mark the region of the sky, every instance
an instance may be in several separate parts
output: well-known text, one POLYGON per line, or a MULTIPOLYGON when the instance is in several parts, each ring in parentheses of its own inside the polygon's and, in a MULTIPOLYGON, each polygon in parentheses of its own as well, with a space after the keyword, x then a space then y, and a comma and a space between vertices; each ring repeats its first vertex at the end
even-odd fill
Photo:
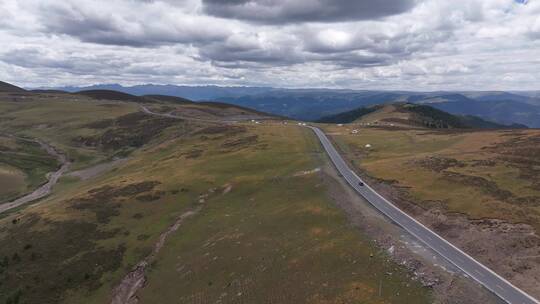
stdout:
POLYGON ((265 86, 295 88, 334 88, 426 91, 435 90, 540 90, 540 0, 236 0, 0 0, 0 80, 26 87, 82 86, 100 83, 116 83, 131 85, 148 83, 186 85, 265 86))

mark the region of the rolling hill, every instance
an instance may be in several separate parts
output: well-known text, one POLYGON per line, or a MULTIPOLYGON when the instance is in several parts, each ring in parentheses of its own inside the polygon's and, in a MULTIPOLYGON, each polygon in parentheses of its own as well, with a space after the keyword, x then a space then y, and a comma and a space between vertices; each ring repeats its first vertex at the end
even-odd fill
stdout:
POLYGON ((144 95, 143 97, 147 99, 171 103, 180 104, 194 104, 195 102, 185 98, 173 96, 163 95, 144 95))
POLYGON ((234 117, 237 119, 262 119, 277 118, 277 116, 237 105, 213 101, 203 101, 195 102, 185 98, 165 95, 151 95, 137 96, 122 92, 110 90, 88 90, 76 92, 71 94, 81 95, 100 100, 109 100, 142 103, 161 103, 173 106, 180 105, 186 106, 182 109, 184 116, 187 112, 194 117, 204 117, 207 119, 214 119, 226 117, 234 117))
MULTIPOLYGON (((366 176, 372 178, 371 187, 389 194, 401 208, 421 222, 439 233, 472 256, 480 260, 496 272, 504 274, 505 278, 536 296, 540 295, 540 261, 536 259, 523 259, 524 256, 535 256, 539 249, 540 215, 538 209, 540 198, 540 130, 530 129, 520 130, 430 129, 418 128, 364 127, 352 132, 358 126, 327 124, 322 127, 343 152, 346 159, 366 176)), ((471 303, 475 301, 468 299, 462 303, 471 303)), ((456 303, 453 299, 447 303, 456 303)))
MULTIPOLYGON (((366 235, 351 224, 326 190, 340 185, 335 182, 321 183, 322 178, 334 180, 321 172, 326 160, 310 131, 293 124, 265 122, 258 124, 233 118, 264 117, 248 109, 217 103, 191 103, 165 97, 155 97, 150 104, 145 96, 137 99, 107 90, 82 94, 25 93, 24 103, 0 93, 0 132, 27 138, 39 138, 65 153, 71 162, 69 169, 58 181, 51 193, 33 205, 22 205, 0 215, 0 303, 130 303, 218 302, 229 303, 315 303, 339 303, 343 300, 366 303, 430 303, 432 292, 413 277, 412 271, 392 259, 366 235), (141 104, 148 107, 160 115, 141 111, 141 104), (380 285, 395 292, 376 293, 380 285), (321 286, 328 290, 321 294, 321 286)), ((38 147, 25 145, 0 137, 0 179, 11 181, 15 175, 24 177, 26 167, 36 168, 28 158, 37 159, 46 157, 38 147), (15 163, 14 152, 26 157, 15 163)), ((32 173, 43 180, 49 168, 32 173)), ((54 162, 43 160, 52 167, 54 162)))
POLYGON ((82 90, 84 91, 79 91, 74 94, 83 95, 94 99, 103 100, 127 101, 134 102, 141 102, 149 101, 141 97, 132 95, 130 94, 117 91, 109 90, 82 90))
POLYGON ((14 85, 4 82, 0 81, 0 92, 14 92, 16 93, 25 92, 27 91, 23 89, 14 85))
MULTIPOLYGON (((140 96, 108 90, 92 90, 80 93, 44 92, 0 93, 0 132, 23 138, 40 139, 64 154, 71 163, 49 194, 38 201, 17 206, 0 215, 0 303, 128 303, 137 300, 141 303, 201 302, 244 303, 444 303, 470 296, 486 297, 463 277, 456 278, 400 243, 403 239, 402 232, 379 216, 373 216, 374 209, 351 198, 348 188, 334 171, 310 130, 292 123, 281 122, 274 116, 241 106, 212 101, 194 101, 173 96, 153 95, 140 96)), ((428 130, 424 128, 462 128, 466 119, 478 122, 477 118, 460 118, 428 106, 402 102, 357 109, 344 116, 351 121, 406 125, 410 128, 366 128, 359 134, 348 132, 352 126, 323 125, 343 144, 350 141, 359 145, 341 145, 344 151, 349 147, 356 157, 372 156, 388 150, 398 157, 407 144, 426 153, 472 134, 483 139, 486 130, 428 130)), ((9 136, 0 137, 0 176, 4 197, 0 207, 11 197, 41 183, 56 166, 38 146, 15 141, 9 136), (36 183, 25 184, 24 176, 33 174, 36 183), (31 163, 40 160, 41 168, 31 163)), ((398 95, 367 92, 344 94, 341 103, 350 105, 358 98, 367 101, 402 98, 398 95)), ((522 131, 503 131, 496 138, 521 140, 522 131)), ((302 104, 317 98, 317 93, 298 90, 302 104)), ((326 109, 333 92, 321 91, 320 109, 326 109)), ((531 137, 522 153, 535 154, 535 138, 531 137)), ((518 158, 511 164, 523 166, 527 174, 536 168, 518 158)), ((420 159, 422 165, 445 165, 430 159, 420 159)), ((479 171, 478 160, 472 159, 471 164, 479 171)), ((478 299, 475 303, 489 303, 478 299)))
POLYGON ((325 123, 347 123, 356 122, 377 125, 389 125, 413 127, 440 128, 485 128, 489 129, 514 128, 523 128, 526 126, 518 125, 507 126, 484 120, 478 117, 466 115, 453 115, 431 106, 408 103, 394 103, 392 104, 378 105, 364 108, 360 108, 353 110, 321 118, 318 122, 325 123))
POLYGON ((89 87, 65 87, 59 89, 74 92, 84 89, 114 90, 139 96, 154 94, 168 95, 186 98, 196 101, 203 100, 217 100, 242 106, 273 114, 280 115, 302 120, 314 121, 323 117, 348 111, 372 105, 393 102, 406 102, 428 104, 439 109, 453 114, 478 116, 484 119, 503 124, 523 124, 533 128, 540 128, 540 94, 536 92, 473 91, 459 91, 451 92, 447 91, 427 92, 393 91, 320 89, 291 89, 260 87, 230 87, 206 86, 142 85, 127 87, 116 84, 109 85, 97 85, 89 87))

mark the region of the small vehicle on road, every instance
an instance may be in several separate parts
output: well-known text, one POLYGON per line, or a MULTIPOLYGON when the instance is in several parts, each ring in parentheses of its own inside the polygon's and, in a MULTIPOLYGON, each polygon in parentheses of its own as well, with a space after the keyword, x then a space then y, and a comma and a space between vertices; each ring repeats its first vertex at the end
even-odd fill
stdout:
POLYGON ((364 186, 364 183, 363 182, 359 182, 359 186, 364 186))

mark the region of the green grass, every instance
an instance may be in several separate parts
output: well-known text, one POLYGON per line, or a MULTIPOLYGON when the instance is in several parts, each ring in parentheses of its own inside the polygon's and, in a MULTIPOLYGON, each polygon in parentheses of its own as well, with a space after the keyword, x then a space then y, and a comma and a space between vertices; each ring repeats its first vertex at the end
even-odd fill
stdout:
POLYGON ((442 204, 449 211, 464 214, 474 219, 489 218, 501 219, 516 223, 528 223, 540 231, 540 209, 537 204, 524 202, 531 201, 540 201, 539 176, 534 165, 540 155, 535 152, 538 146, 533 140, 540 135, 539 131, 531 130, 513 134, 505 131, 459 132, 428 132, 420 130, 387 130, 372 128, 362 129, 358 135, 352 135, 337 127, 326 127, 329 132, 342 132, 333 137, 340 147, 354 163, 373 177, 396 182, 406 190, 410 199, 424 207, 430 208, 434 201, 442 204), (457 161, 457 163, 441 170, 422 166, 421 163, 434 157, 438 159, 457 161), (512 140, 523 140, 521 144, 512 144, 512 140), (372 144, 372 148, 364 148, 367 143, 372 144))
POLYGON ((2 164, 0 167, 0 185, 3 185, 0 189, 0 201, 7 199, 11 197, 15 197, 26 190, 25 176, 23 172, 16 168, 2 164))
POLYGON ((138 111, 138 105, 131 103, 97 101, 83 97, 64 96, 55 98, 46 98, 39 95, 29 97, 23 102, 16 102, 5 100, 0 94, 0 131, 26 137, 39 138, 45 141, 54 143, 57 148, 67 153, 74 162, 73 169, 81 168, 107 159, 111 155, 95 149, 76 145, 72 140, 78 136, 90 136, 100 134, 103 130, 86 128, 88 124, 107 119, 112 119, 138 111))
POLYGON ((334 303, 358 301, 369 303, 395 302, 403 298, 415 303, 427 302, 426 291, 417 284, 409 282, 403 270, 385 259, 384 255, 368 256, 379 251, 369 241, 359 236, 347 223, 342 213, 329 203, 316 175, 293 178, 295 172, 310 169, 319 165, 311 159, 302 156, 314 146, 303 130, 292 127, 263 127, 256 130, 261 142, 269 143, 272 149, 248 150, 233 154, 209 153, 204 166, 200 166, 195 175, 211 176, 212 185, 233 184, 233 191, 210 199, 199 215, 189 220, 168 242, 150 271, 148 283, 140 295, 142 301, 175 302, 213 301, 252 303, 268 302, 291 303, 334 303), (379 281, 390 291, 378 297, 379 281), (297 142, 293 147, 289 142, 297 142))
MULTIPOLYGON (((197 206, 201 193, 209 195, 198 214, 184 222, 178 231, 171 235, 148 271, 148 284, 138 295, 143 302, 170 303, 178 302, 215 301, 226 292, 222 302, 247 303, 271 302, 281 303, 430 303, 430 291, 409 278, 405 270, 394 263, 368 239, 348 223, 344 214, 334 206, 326 195, 324 186, 317 175, 293 176, 296 172, 309 170, 321 165, 321 151, 313 135, 309 131, 293 126, 245 125, 236 133, 196 134, 205 124, 178 122, 157 134, 154 139, 133 151, 129 160, 116 169, 91 180, 63 178, 51 195, 38 204, 0 218, 0 261, 7 256, 8 265, 0 267, 0 304, 18 296, 21 303, 107 303, 112 289, 132 267, 147 255, 161 234, 183 213, 197 206), (222 190, 227 183, 232 186, 231 191, 223 195, 222 190), (194 149, 203 151, 194 154, 194 149)), ((55 144, 70 145, 70 137, 83 131, 74 129, 55 142, 56 136, 40 130, 55 144)), ((95 155, 107 155, 97 149, 95 155)))
POLYGON ((54 157, 49 155, 38 143, 2 136, 0 136, 0 183, 3 187, 0 191, 0 203, 8 201, 31 191, 47 181, 46 174, 56 170, 60 164, 54 157))

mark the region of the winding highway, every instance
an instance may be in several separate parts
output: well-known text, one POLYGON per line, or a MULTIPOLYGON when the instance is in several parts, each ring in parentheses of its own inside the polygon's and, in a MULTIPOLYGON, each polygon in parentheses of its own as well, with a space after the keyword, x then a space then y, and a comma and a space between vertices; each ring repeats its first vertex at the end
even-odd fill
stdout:
POLYGON ((147 114, 161 117, 177 119, 181 119, 188 120, 204 122, 221 124, 222 123, 233 123, 237 121, 224 121, 208 119, 197 118, 195 117, 182 116, 170 113, 160 113, 151 111, 147 106, 143 105, 139 106, 143 112, 147 114))
POLYGON ((350 186, 378 210, 387 216, 393 221, 430 248, 446 259, 472 278, 505 301, 512 304, 538 304, 538 301, 503 278, 428 228, 398 208, 391 202, 387 200, 379 194, 354 173, 343 159, 323 132, 318 127, 306 126, 314 131, 332 162, 350 186))
POLYGON ((6 203, 0 205, 0 213, 6 212, 6 211, 17 208, 23 205, 44 197, 50 194, 54 185, 55 185, 63 174, 67 172, 71 163, 68 158, 64 153, 58 151, 52 146, 43 141, 35 139, 29 139, 21 137, 11 136, 11 137, 30 142, 38 143, 49 155, 56 157, 61 165, 57 171, 51 172, 47 175, 47 182, 43 184, 28 194, 6 203))

